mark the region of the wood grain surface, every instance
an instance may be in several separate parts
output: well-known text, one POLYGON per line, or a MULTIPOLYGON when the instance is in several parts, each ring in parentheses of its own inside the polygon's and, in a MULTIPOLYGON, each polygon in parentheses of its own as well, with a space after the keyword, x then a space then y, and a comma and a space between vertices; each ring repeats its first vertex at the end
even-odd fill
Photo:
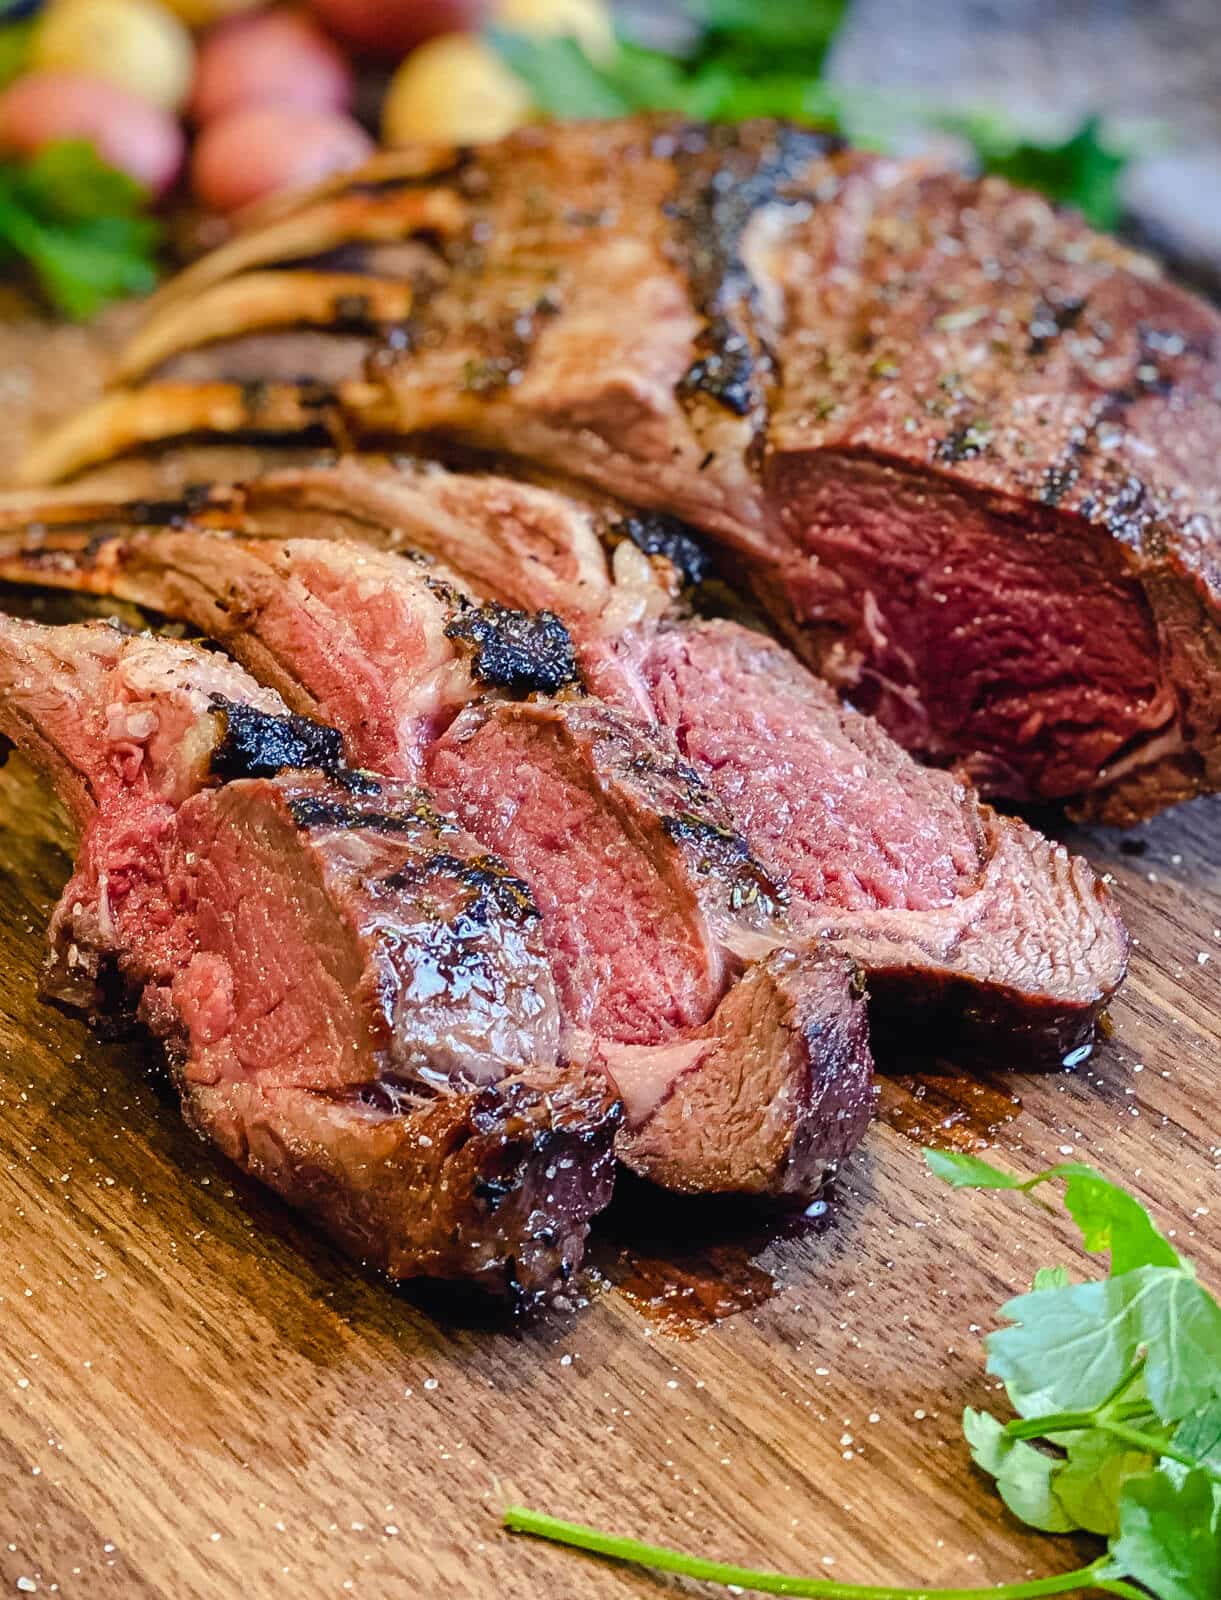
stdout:
MULTIPOLYGON (((791 1226, 736 1208, 676 1208, 634 1191, 600 1225, 582 1295, 527 1328, 500 1327, 440 1291, 395 1290, 361 1272, 187 1133, 145 1041, 102 1042, 34 996, 47 916, 69 869, 68 836, 42 785, 15 755, 0 772, 0 1590, 57 1594, 76 1600, 206 1600, 404 1596, 564 1600, 701 1591, 501 1534, 497 1515, 508 1500, 723 1558, 867 1582, 983 1584, 1071 1567, 1091 1550, 1021 1529, 971 1466, 958 1424, 962 1406, 990 1402, 980 1342, 1002 1300, 1026 1286, 1037 1265, 1073 1259, 1072 1235, 1055 1214, 1000 1196, 950 1193, 925 1173, 919 1141, 995 1146, 995 1158, 1027 1171, 1069 1155, 1093 1162, 1140 1193, 1213 1285, 1221 1287, 1221 1094, 1218 1089, 1221 952, 1221 801, 1202 801, 1127 835, 1066 836, 1111 874, 1135 938, 1131 978, 1113 1010, 1113 1034, 1076 1073, 965 1080, 933 1062, 889 1062, 881 1118, 837 1184, 825 1216, 791 1226)), ((29 363, 5 363, 0 388, 0 456, 94 379, 97 342, 79 332, 18 329, 29 363)))

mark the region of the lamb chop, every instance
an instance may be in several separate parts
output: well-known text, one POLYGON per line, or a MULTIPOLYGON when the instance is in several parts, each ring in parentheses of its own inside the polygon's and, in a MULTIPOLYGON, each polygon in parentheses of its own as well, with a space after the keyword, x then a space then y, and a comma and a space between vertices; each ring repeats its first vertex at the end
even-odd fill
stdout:
POLYGON ((419 561, 327 540, 243 540, 181 527, 108 538, 105 523, 83 538, 64 529, 38 552, 37 567, 55 581, 113 592, 186 619, 225 644, 294 708, 342 729, 352 759, 392 778, 425 779, 440 805, 523 875, 535 896, 559 991, 563 1053, 613 1077, 628 1108, 619 1156, 643 1175, 682 1189, 812 1194, 863 1133, 871 1107, 870 1058, 855 964, 842 953, 810 946, 793 956, 780 894, 667 736, 599 701, 548 697, 523 706, 473 702, 488 686, 496 693, 572 688, 574 654, 559 619, 474 601, 419 561), (708 1121, 696 1141, 685 1130, 694 1113, 741 1098, 750 1100, 755 1130, 708 1121), (742 1030, 749 1025, 755 1082, 743 1086, 742 1030), (673 1138, 644 1130, 673 1123, 673 1138))
POLYGON ((194 434, 462 443, 584 480, 635 506, 671 512, 714 536, 803 659, 919 756, 959 766, 989 794, 1070 801, 1080 814, 1123 824, 1221 783, 1221 698, 1216 461, 1221 445, 1221 318, 1133 254, 1043 200, 1005 185, 853 151, 822 135, 765 122, 718 128, 637 120, 530 128, 475 152, 409 152, 295 198, 169 283, 121 366, 119 387, 42 443, 25 465, 27 482, 44 483, 139 445, 194 434), (370 285, 365 318, 353 320, 351 285, 327 298, 315 278, 339 244, 370 285), (385 285, 411 289, 411 311, 397 322, 385 285))
MULTIPOLYGON (((619 517, 492 477, 347 459, 334 469, 292 469, 176 504, 123 506, 69 497, 24 503, 0 520, 0 576, 111 592, 181 616, 224 642, 295 705, 343 728, 360 760, 392 772, 419 773, 418 727, 444 731, 431 690, 423 717, 411 717, 412 698, 442 670, 420 641, 430 635, 453 656, 437 581, 422 567, 329 542, 278 539, 287 527, 401 547, 419 537, 434 559, 477 567, 504 599, 548 598, 571 622, 574 656, 674 734, 668 755, 638 750, 639 761, 674 768, 680 752, 725 811, 717 825, 733 827, 787 895, 786 922, 800 936, 833 941, 867 971, 874 1023, 936 1053, 1021 1066, 1052 1066, 1089 1052, 1098 1013, 1124 977, 1127 939, 1109 894, 1087 867, 1019 821, 999 817, 947 773, 921 769, 870 720, 848 711, 774 640, 736 624, 666 614, 680 562, 698 577, 700 548, 674 528, 637 526, 623 536, 619 517), (316 572, 327 571, 327 613, 293 611, 288 598, 302 583, 318 591, 316 572), (654 547, 649 582, 624 555, 643 559, 634 539, 654 547), (382 587, 397 569, 408 597, 390 605, 382 587), (486 553, 497 514, 504 519, 494 563, 486 553), (219 540, 205 529, 227 526, 244 536, 219 540), (441 620, 410 622, 420 605, 441 620)), ((534 885, 584 830, 530 844, 518 858, 498 828, 488 839, 534 885)), ((451 717, 474 689, 464 664, 446 701, 451 717)), ((503 810, 503 773, 478 800, 493 822, 503 810)), ((447 762, 450 803, 470 774, 447 762)), ((505 731, 507 711, 482 718, 505 731)), ((619 982, 624 996, 649 970, 619 982)))
POLYGON ((96 623, 55 628, 0 617, 0 728, 49 773, 81 830, 79 861, 52 919, 46 993, 91 1015, 130 1010, 163 1039, 186 1120, 231 1159, 318 1221, 345 1249, 396 1277, 462 1278, 528 1306, 554 1290, 579 1262, 589 1220, 610 1198, 619 1103, 602 1074, 573 1066, 560 1051, 560 1017, 537 908, 525 884, 438 810, 420 787, 346 768, 336 731, 290 713, 278 695, 217 654, 96 623))

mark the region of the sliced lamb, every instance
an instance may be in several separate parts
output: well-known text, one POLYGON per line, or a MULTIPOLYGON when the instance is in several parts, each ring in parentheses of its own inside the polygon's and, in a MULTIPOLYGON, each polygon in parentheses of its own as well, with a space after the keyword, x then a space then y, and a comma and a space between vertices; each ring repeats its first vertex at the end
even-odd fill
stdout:
MULTIPOLYGON (((922 1047, 964 1059, 1049 1067, 1089 1050, 1098 1014, 1124 976, 1127 940, 1111 897, 1086 866, 1027 827, 981 806, 974 791, 942 772, 922 770, 870 720, 842 710, 830 691, 769 637, 726 622, 659 621, 660 602, 679 566, 699 578, 701 548, 672 526, 640 524, 627 536, 654 547, 654 600, 637 613, 622 606, 604 547, 599 570, 585 512, 555 493, 531 489, 528 506, 546 516, 546 543, 536 533, 502 592, 525 599, 525 585, 540 569, 548 573, 547 597, 572 617, 578 653, 614 668, 675 735, 683 755, 699 769, 754 852, 791 896, 790 920, 803 931, 840 940, 869 973, 873 1013, 881 1023, 900 1015, 908 1039, 924 1021, 922 1047), (582 576, 571 611, 564 601, 565 579, 579 568, 582 576)), ((158 514, 187 523, 216 515, 269 535, 303 515, 308 527, 392 545, 423 529, 435 554, 460 558, 470 530, 451 534, 450 523, 484 529, 480 485, 495 508, 517 505, 499 571, 513 571, 512 531, 531 514, 503 480, 425 469, 393 469, 352 459, 335 469, 292 470, 158 514), (427 516, 430 490, 443 508, 427 516)), ((22 526, 32 506, 14 512, 0 547, 0 576, 104 587, 156 604, 158 591, 132 587, 136 563, 113 549, 108 529, 157 508, 81 505, 62 498, 43 501, 32 532, 22 526)), ((361 750, 370 736, 359 694, 323 703, 322 714, 352 731, 361 750)), ((387 678, 414 647, 410 633, 366 629, 387 678)), ((320 675, 305 638, 289 635, 279 654, 314 682, 320 675)), ((182 529, 141 544, 151 574, 188 535, 182 529)), ((241 617, 222 637, 251 665, 259 659, 241 617)), ((283 674, 272 680, 300 710, 318 709, 312 687, 295 694, 283 674)), ((416 772, 415 758, 396 756, 378 751, 385 770, 416 772)), ((197 564, 215 569, 204 532, 197 564)), ((413 669, 404 666, 404 695, 410 700, 413 669)), ((349 629, 342 615, 333 626, 338 639, 349 629)), ((353 669, 349 688, 370 677, 353 669)))
MULTIPOLYGON (((563 627, 494 605, 458 604, 449 588, 405 558, 324 540, 237 540, 183 527, 120 534, 105 517, 84 528, 66 521, 47 527, 0 572, 112 592, 182 615, 224 642, 300 711, 323 714, 343 732, 354 761, 394 776, 425 776, 444 810, 453 811, 487 847, 506 855, 546 903, 541 926, 561 990, 566 1053, 621 1078, 616 1052, 631 1047, 622 1090, 630 1112, 620 1154, 639 1171, 688 1190, 726 1187, 776 1193, 811 1193, 864 1131, 871 1103, 870 1062, 855 966, 836 952, 805 951, 797 961, 779 953, 789 941, 780 898, 715 798, 679 760, 670 737, 594 699, 549 700, 514 707, 480 703, 451 720, 476 690, 462 645, 496 622, 510 642, 550 637, 563 627), (751 1101, 758 1121, 753 1141, 739 1125, 713 1124, 684 1144, 677 1113, 730 1100, 751 1101), (750 1046, 759 1083, 742 1082, 742 1028, 753 1014, 765 1028, 750 1046), (675 1120, 676 1137, 642 1136, 644 1122, 675 1120), (632 1095, 627 1076, 649 1086, 632 1095)), ((537 671, 518 674, 517 688, 539 686, 537 671)))
POLYGON ((728 622, 710 621, 662 627, 644 649, 641 666, 661 719, 673 730, 683 755, 705 773, 757 855, 788 888, 790 924, 849 951, 868 975, 872 1020, 912 1042, 965 1060, 983 1057, 1013 1065, 1051 1066, 1088 1052, 1099 1013, 1124 977, 1128 941, 1112 897, 1087 864, 1017 820, 982 805, 974 791, 945 772, 920 767, 870 719, 841 706, 832 692, 772 639, 728 622))
POLYGON ((300 1207, 353 1253, 394 1275, 462 1278, 529 1304, 555 1288, 579 1260, 589 1220, 609 1199, 618 1103, 601 1075, 572 1068, 559 1051, 560 1018, 537 910, 524 883, 435 809, 423 789, 346 769, 337 732, 295 715, 233 663, 196 648, 95 624, 54 628, 0 618, 0 728, 50 773, 82 831, 78 863, 53 918, 47 993, 91 1014, 125 1004, 163 1037, 186 1119, 239 1165, 300 1207))
POLYGON ((1221 784, 1221 650, 1216 459, 1221 449, 1221 318, 1151 266, 1042 199, 1004 185, 847 150, 822 136, 767 122, 715 129, 652 120, 530 128, 476 152, 430 154, 430 176, 366 184, 359 173, 305 196, 188 270, 164 292, 126 372, 135 379, 43 443, 26 465, 27 481, 45 482, 144 443, 205 432, 270 436, 460 441, 586 480, 631 503, 675 513, 721 539, 802 656, 919 755, 962 766, 990 793, 1073 802, 1082 813, 1122 823, 1221 784), (267 277, 350 241, 371 281, 420 282, 406 324, 347 330, 341 312, 301 289, 299 328, 284 329, 284 296, 267 312, 267 277), (297 381, 319 336, 327 337, 333 382, 297 381), (378 254, 407 240, 430 261, 427 273, 378 254))
POLYGON ((483 692, 555 692, 580 685, 570 634, 553 612, 526 613, 492 601, 474 601, 435 563, 328 540, 241 539, 184 525, 147 525, 155 508, 125 504, 90 510, 91 521, 45 525, 10 553, 0 544, 0 569, 10 578, 115 596, 185 621, 225 646, 257 679, 280 692, 296 712, 341 726, 365 767, 395 777, 418 778, 425 749, 470 699, 483 692))
POLYGON ((479 703, 464 710, 430 752, 427 778, 445 807, 529 880, 539 906, 574 1056, 601 1061, 619 1087, 628 1112, 618 1154, 634 1170, 670 1187, 691 1191, 741 1190, 770 1194, 810 1194, 859 1139, 870 1114, 869 1055, 857 967, 818 942, 789 950, 782 894, 751 854, 725 809, 692 769, 676 759, 670 739, 595 701, 561 703, 479 703))

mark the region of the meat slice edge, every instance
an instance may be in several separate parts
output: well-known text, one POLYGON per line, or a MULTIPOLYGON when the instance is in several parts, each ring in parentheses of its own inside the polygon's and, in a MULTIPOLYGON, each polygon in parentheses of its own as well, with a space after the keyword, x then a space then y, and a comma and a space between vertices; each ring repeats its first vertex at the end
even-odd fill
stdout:
POLYGON ((832 948, 796 936, 785 918, 783 897, 698 773, 678 760, 665 736, 594 702, 475 705, 460 715, 430 753, 428 779, 445 805, 529 880, 538 900, 575 1057, 599 1061, 620 1089, 628 1115, 617 1146, 621 1160, 644 1177, 684 1192, 735 1191, 771 1195, 811 1195, 860 1139, 872 1112, 871 1060, 857 965, 832 948))
MULTIPOLYGON (((542 915, 548 947, 561 986, 572 1057, 607 1066, 606 1045, 659 1046, 655 1071, 679 1070, 666 1046, 680 1034, 700 1038, 701 1073, 735 1077, 728 1018, 747 1015, 739 1001, 716 1023, 712 1015, 749 961, 790 940, 778 899, 722 808, 677 757, 668 739, 600 701, 555 701, 501 714, 475 709, 422 755, 418 729, 432 717, 430 657, 422 651, 413 609, 436 610, 436 579, 420 575, 400 556, 368 553, 327 540, 236 540, 181 527, 114 534, 97 510, 63 504, 30 546, 0 563, 0 573, 116 589, 136 598, 175 602, 306 712, 322 712, 342 729, 355 760, 393 772, 418 773, 422 759, 444 809, 453 809, 553 907, 568 893, 573 916, 542 915), (500 737, 527 738, 510 763, 474 759, 500 737), (406 587, 411 597, 358 616, 369 595, 406 587), (332 590, 318 572, 352 578, 328 611, 332 590), (531 797, 542 805, 524 847, 520 835, 531 797), (600 855, 613 869, 599 904, 600 855), (564 745, 562 776, 551 757, 564 745), (592 973, 582 967, 591 949, 597 951, 592 973)), ((816 1138, 799 1120, 818 1115, 818 1102, 794 1092, 792 1137, 809 1156, 802 1167, 778 1159, 772 1170, 780 1192, 820 1181, 816 1138)), ((841 1001, 829 1010, 824 1041, 811 1021, 796 1036, 838 1060, 831 1036, 860 1009, 851 962, 837 956, 841 1001)), ((853 1070, 843 1093, 859 1107, 852 1129, 858 1138, 868 1114, 869 1052, 857 1047, 842 1054, 853 1070)), ((693 1146, 688 1189, 732 1165, 713 1166, 693 1146)), ((778 1029, 773 1042, 777 1060, 797 1062, 795 1048, 778 1029)), ((454 683, 450 714, 475 685, 454 683)), ((830 1137, 828 1167, 847 1141, 830 1137)), ((484 614, 473 606, 461 614, 459 626, 484 614)), ((137 523, 153 514, 148 507, 128 511, 137 523)), ((771 1157, 760 1148, 755 1167, 765 1170, 771 1157)), ((696 1075, 683 1066, 684 1097, 696 1075)), ((819 992, 831 995, 826 962, 819 992)), ((716 1099, 706 1084, 690 1098, 716 1099)), ((639 678, 623 638, 623 660, 639 678)), ((667 1171, 683 1164, 677 1145, 667 1171)))
MULTIPOLYGON (((788 888, 800 927, 841 941, 872 971, 873 1008, 882 1026, 902 1007, 923 1050, 1025 1066, 1052 1066, 1089 1048, 1097 1016, 1124 975, 1126 938, 1110 897, 1083 862, 1055 849, 1028 827, 993 815, 964 784, 918 767, 875 723, 842 711, 831 692, 766 636, 723 622, 670 621, 653 605, 624 624, 605 550, 600 581, 595 583, 593 553, 580 541, 589 521, 557 493, 529 490, 547 509, 548 553, 529 541, 510 583, 531 581, 541 564, 561 581, 579 565, 588 577, 574 593, 599 595, 596 608, 574 603, 573 641, 584 666, 592 635, 676 736, 684 755, 697 766, 757 855, 788 888), (579 556, 564 557, 565 533, 576 539, 579 556)), ((518 485, 436 469, 408 470, 348 460, 338 468, 292 469, 195 503, 163 507, 162 517, 205 519, 213 502, 264 536, 326 509, 315 530, 393 545, 424 523, 430 491, 440 495, 442 509, 427 531, 434 554, 448 558, 450 522, 479 504, 484 485, 494 505, 517 504, 501 570, 513 574, 512 531, 529 513, 512 496, 518 485)), ((74 582, 81 543, 93 550, 116 511, 99 506, 75 510, 68 497, 41 503, 42 528, 0 540, 0 575, 74 582)), ((701 576, 699 546, 674 525, 643 524, 630 534, 674 580, 681 567, 701 576)), ((336 718, 360 733, 359 707, 336 718)), ((29 503, 8 522, 18 530, 29 503)))

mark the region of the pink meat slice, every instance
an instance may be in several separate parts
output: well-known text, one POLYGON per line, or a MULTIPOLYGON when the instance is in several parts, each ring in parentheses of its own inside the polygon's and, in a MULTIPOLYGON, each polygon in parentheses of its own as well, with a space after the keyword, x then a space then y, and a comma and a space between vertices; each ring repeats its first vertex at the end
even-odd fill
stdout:
POLYGON ((645 646, 640 663, 662 720, 726 805, 757 856, 789 890, 791 924, 850 951, 868 974, 875 1019, 903 1027, 909 1043, 919 1024, 934 1025, 937 1047, 968 1056, 985 1052, 1017 1064, 1053 1065, 1089 1048, 1099 1012, 1123 979, 1128 943, 1111 896, 1085 863, 1017 820, 997 815, 951 774, 918 766, 871 720, 850 710, 771 638, 728 622, 711 621, 664 628, 645 646))
POLYGON ((220 655, 96 624, 55 629, 0 618, 0 728, 51 773, 83 832, 77 866, 53 917, 46 991, 94 1016, 117 1005, 134 1010, 164 1041, 186 1119, 234 1160, 308 1213, 346 1247, 395 1276, 458 1276, 530 1303, 554 1289, 578 1262, 589 1219, 609 1198, 618 1104, 602 1073, 570 1066, 559 1050, 560 1018, 536 909, 523 882, 437 810, 419 787, 346 769, 335 730, 289 714, 281 699, 220 655))

